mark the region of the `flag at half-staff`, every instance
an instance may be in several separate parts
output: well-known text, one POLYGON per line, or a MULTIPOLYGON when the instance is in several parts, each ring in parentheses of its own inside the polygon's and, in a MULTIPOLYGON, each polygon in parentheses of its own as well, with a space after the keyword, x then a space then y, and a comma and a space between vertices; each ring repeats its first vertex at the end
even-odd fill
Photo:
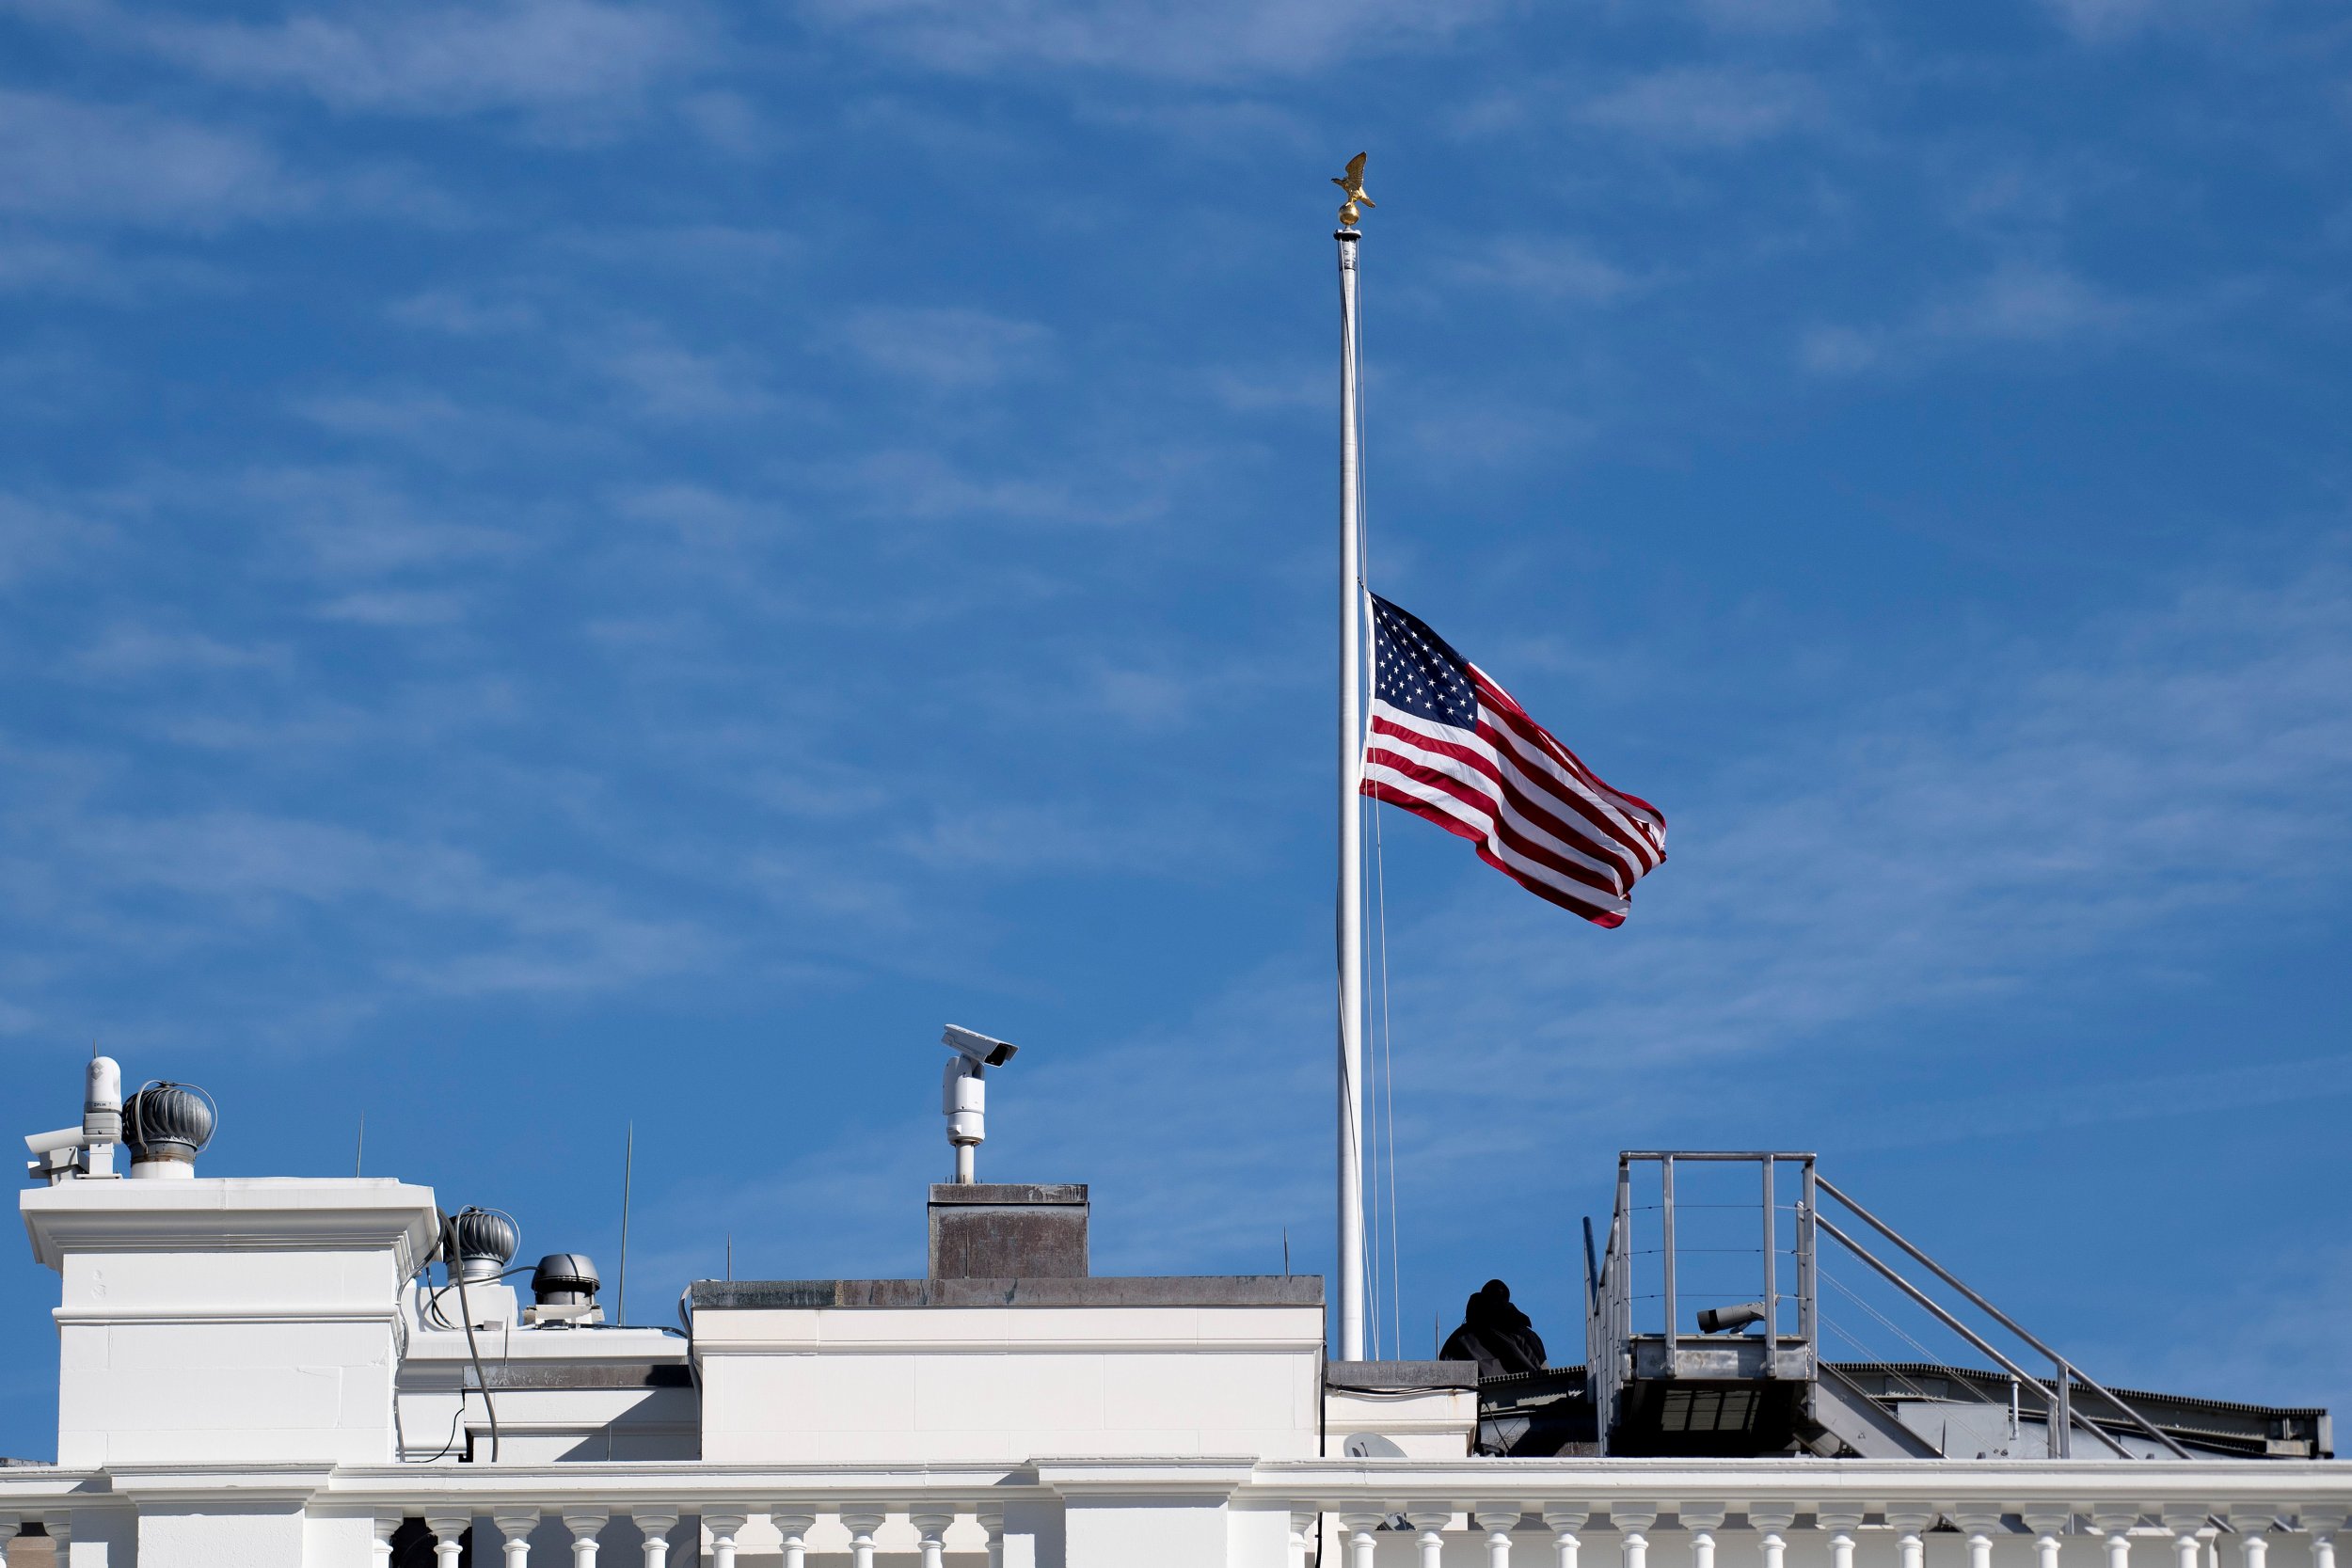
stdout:
POLYGON ((1531 891, 1604 927, 1623 924, 1634 882, 1664 861, 1665 821, 1649 803, 1608 786, 1495 682, 1416 617, 1377 595, 1371 595, 1375 635, 1372 706, 1362 762, 1362 793, 1410 811, 1475 844, 1478 856, 1531 891))

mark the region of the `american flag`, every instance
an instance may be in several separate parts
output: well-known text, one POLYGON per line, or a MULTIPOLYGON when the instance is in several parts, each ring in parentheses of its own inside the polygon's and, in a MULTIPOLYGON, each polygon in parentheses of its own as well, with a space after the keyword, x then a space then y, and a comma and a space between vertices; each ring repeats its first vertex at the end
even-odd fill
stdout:
POLYGON ((1362 793, 1406 809, 1476 845, 1478 856, 1531 891, 1600 926, 1614 927, 1626 919, 1633 883, 1664 861, 1664 817, 1645 801, 1613 789, 1528 715, 1509 694, 1412 614, 1375 594, 1375 663, 1371 719, 1363 761, 1362 793))

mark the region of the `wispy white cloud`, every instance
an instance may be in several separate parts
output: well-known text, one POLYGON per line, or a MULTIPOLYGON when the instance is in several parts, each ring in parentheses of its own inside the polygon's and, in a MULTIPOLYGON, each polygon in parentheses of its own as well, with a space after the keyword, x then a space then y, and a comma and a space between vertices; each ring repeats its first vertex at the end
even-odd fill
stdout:
POLYGON ((2088 43, 2108 43, 2131 39, 2151 31, 2178 28, 2218 28, 2241 24, 2265 8, 2265 0, 2043 0, 2050 13, 2068 33, 2088 43))
POLYGON ((1818 323, 1801 334, 1797 357, 1805 369, 1826 374, 1848 374, 1878 369, 1906 370, 1922 361, 1966 350, 2096 341, 2112 338, 2152 319, 2150 307, 2115 294, 2064 266, 2013 259, 1923 305, 1911 318, 1884 326, 1818 323))
POLYGON ((199 19, 183 13, 100 0, 35 0, 19 9, 81 29, 112 46, 146 50, 200 75, 237 86, 302 92, 342 110, 454 116, 505 108, 606 118, 633 108, 655 85, 688 72, 712 47, 706 21, 691 8, 624 5, 599 0, 501 0, 396 8, 354 5, 306 10, 268 23, 199 19))
POLYGON ((1202 81, 1310 73, 1351 58, 1375 55, 1395 48, 1439 43, 1480 25, 1502 8, 1489 0, 1368 0, 1351 5, 1327 0, 1210 0, 1204 5, 1167 0, 808 0, 806 12, 819 23, 869 35, 884 46, 939 70, 972 72, 1023 66, 1104 70, 1136 75, 1202 81))
POLYGON ((64 566, 89 550, 103 546, 116 536, 112 526, 79 510, 0 491, 0 588, 45 571, 64 566))
POLYGON ((284 669, 289 661, 288 650, 281 646, 234 642, 194 630, 171 629, 125 622, 114 624, 71 656, 70 663, 77 673, 101 680, 137 679, 153 675, 262 669, 284 669))
POLYGON ((1491 287, 1530 298, 1597 305, 1611 303, 1643 288, 1646 280, 1598 255, 1585 243, 1569 237, 1543 238, 1516 235, 1491 238, 1465 247, 1451 266, 1452 277, 1464 283, 1491 287))
POLYGON ((765 368, 753 354, 739 348, 701 349, 683 343, 660 325, 643 321, 620 324, 575 345, 583 362, 611 384, 644 417, 668 423, 739 420, 774 412, 784 402, 769 382, 765 368))
POLYGON ((869 307, 853 311, 837 330, 837 341, 855 356, 882 372, 945 391, 984 388, 1041 369, 1049 358, 1055 335, 1041 324, 970 309, 933 307, 869 307))
POLYGON ((1583 103, 1574 116, 1586 124, 1661 147, 1681 149, 1737 149, 1822 122, 1828 108, 1820 86, 1811 78, 1789 71, 1740 65, 1674 66, 1631 79, 1583 103))
POLYGON ((369 467, 316 466, 259 469, 237 480, 231 493, 266 509, 299 547, 303 568, 324 578, 340 581, 513 555, 524 542, 509 530, 433 515, 393 478, 369 467))
POLYGON ((0 211, 54 218, 212 229, 238 220, 281 214, 313 204, 316 188, 293 175, 264 141, 236 130, 179 118, 139 106, 108 104, 27 92, 0 90, 0 211))

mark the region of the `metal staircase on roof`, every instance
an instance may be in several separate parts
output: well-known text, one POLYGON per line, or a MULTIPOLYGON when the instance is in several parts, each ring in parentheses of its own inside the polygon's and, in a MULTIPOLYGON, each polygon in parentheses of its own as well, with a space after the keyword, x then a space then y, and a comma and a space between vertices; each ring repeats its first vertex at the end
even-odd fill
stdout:
POLYGON ((1820 1249, 1825 1239, 1999 1367, 2010 1379, 2013 1436, 2028 1409, 2040 1413, 2050 1458, 2069 1458, 2078 1431, 2118 1458, 2192 1453, 1820 1174, 1812 1153, 1770 1151, 1625 1151, 1619 1157, 1615 1204, 1605 1250, 1597 1256, 1589 1220, 1585 1226, 1588 1386, 1602 1450, 1610 1454, 1728 1457, 1795 1451, 1867 1458, 1973 1457, 1944 1452, 1944 1441, 1903 1418, 1906 1402, 1853 1367, 1828 1364, 1820 1351, 1820 1249), (1754 1301, 1693 1302, 1685 1291, 1677 1169, 1754 1166, 1757 1240, 1751 1250, 1760 1265, 1754 1301), (1856 1237, 1867 1230, 1891 1246, 1909 1266, 1888 1262, 1856 1237), (1657 1301, 1656 1332, 1636 1331, 1636 1301, 1657 1301), (1656 1203, 1636 1203, 1636 1172, 1656 1174, 1656 1203), (2013 1356, 1994 1341, 1996 1333, 2021 1347, 2013 1356), (1836 1206, 1843 1225, 1821 1212, 1824 1198, 1836 1206), (2027 1370, 2030 1359, 2048 1362, 2046 1375, 2027 1370), (2077 1408, 2077 1393, 2091 1396, 2095 1409, 2077 1408))

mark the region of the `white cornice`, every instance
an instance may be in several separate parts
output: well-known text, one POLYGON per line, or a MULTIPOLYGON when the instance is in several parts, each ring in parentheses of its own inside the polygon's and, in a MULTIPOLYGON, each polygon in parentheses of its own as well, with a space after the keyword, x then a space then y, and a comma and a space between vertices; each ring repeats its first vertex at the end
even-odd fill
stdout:
POLYGON ((203 1179, 173 1182, 76 1180, 21 1193, 20 1209, 38 1261, 56 1270, 72 1252, 218 1252, 389 1248, 402 1276, 411 1273, 432 1242, 437 1222, 432 1189, 388 1180, 344 1179, 203 1179))

